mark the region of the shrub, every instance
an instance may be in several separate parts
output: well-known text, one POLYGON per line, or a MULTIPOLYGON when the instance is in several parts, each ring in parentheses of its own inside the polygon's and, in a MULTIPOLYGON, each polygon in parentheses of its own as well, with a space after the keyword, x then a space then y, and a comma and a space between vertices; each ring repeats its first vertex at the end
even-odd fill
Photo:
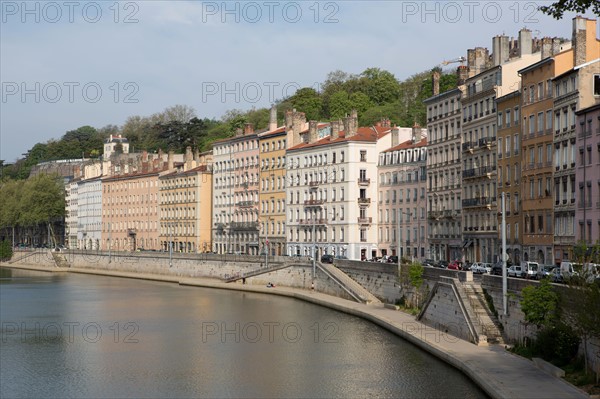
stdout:
POLYGON ((535 351, 538 352, 543 359, 551 362, 557 366, 561 367, 567 364, 577 355, 580 339, 571 327, 563 323, 557 323, 554 325, 548 326, 538 332, 535 344, 535 351))
POLYGON ((13 252, 11 244, 7 241, 5 240, 1 242, 0 243, 0 260, 8 260, 12 258, 13 252))

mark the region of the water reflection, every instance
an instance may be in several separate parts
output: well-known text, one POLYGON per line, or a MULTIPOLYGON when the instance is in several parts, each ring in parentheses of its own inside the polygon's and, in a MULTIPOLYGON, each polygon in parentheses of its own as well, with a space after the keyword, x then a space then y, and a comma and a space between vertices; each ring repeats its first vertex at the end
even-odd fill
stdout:
POLYGON ((0 290, 0 317, 2 324, 0 368, 0 394, 4 397, 361 397, 373 396, 394 397, 483 397, 483 393, 458 371, 391 334, 361 319, 292 299, 265 295, 185 287, 164 283, 72 274, 58 275, 0 269, 3 284, 0 290), (52 329, 56 326, 63 328, 59 335, 52 329))

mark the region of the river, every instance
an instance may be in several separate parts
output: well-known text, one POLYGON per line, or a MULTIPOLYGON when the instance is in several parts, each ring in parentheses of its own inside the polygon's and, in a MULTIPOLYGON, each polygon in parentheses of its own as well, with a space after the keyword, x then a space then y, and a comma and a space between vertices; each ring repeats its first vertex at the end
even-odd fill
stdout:
POLYGON ((260 294, 181 286, 175 284, 99 276, 34 272, 0 268, 0 396, 5 398, 24 397, 198 397, 404 397, 417 398, 448 397, 465 398, 486 397, 485 393, 461 373, 435 357, 365 320, 295 299, 260 294))

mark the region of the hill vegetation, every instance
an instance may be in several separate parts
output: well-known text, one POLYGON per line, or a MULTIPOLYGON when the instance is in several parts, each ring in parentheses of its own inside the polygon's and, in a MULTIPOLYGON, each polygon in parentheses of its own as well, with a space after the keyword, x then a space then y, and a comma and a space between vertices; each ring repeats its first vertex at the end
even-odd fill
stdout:
MULTIPOLYGON (((33 166, 41 162, 61 159, 92 158, 101 156, 103 141, 111 135, 121 134, 129 140, 131 152, 146 150, 153 153, 159 149, 183 152, 188 145, 201 151, 209 150, 213 141, 232 136, 237 128, 241 128, 246 123, 252 123, 257 130, 267 128, 269 120, 269 109, 265 108, 245 110, 233 109, 226 112, 220 120, 198 117, 194 108, 184 105, 176 105, 149 116, 131 115, 122 126, 108 125, 101 128, 83 126, 65 133, 60 139, 36 144, 28 151, 25 157, 9 165, 0 165, 1 178, 24 179, 28 177, 33 166)), ((350 113, 351 109, 358 109, 360 126, 370 126, 385 116, 398 126, 411 126, 416 122, 422 126, 426 125, 426 109, 422 101, 432 95, 431 71, 418 73, 403 81, 399 81, 392 73, 378 68, 369 68, 357 75, 338 70, 329 73, 319 92, 311 88, 301 88, 293 95, 278 102, 278 121, 282 124, 285 110, 293 108, 306 113, 307 119, 324 121, 340 118, 350 113)), ((440 92, 456 87, 456 75, 441 73, 440 92)))

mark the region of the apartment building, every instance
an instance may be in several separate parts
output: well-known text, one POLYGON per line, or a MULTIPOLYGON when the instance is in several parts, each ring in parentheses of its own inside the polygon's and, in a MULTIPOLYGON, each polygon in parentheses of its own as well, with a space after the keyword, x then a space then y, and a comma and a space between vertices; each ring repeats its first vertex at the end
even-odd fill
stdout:
POLYGON ((101 246, 102 199, 102 183, 100 177, 79 181, 77 189, 77 248, 84 250, 99 250, 101 246))
POLYGON ((66 246, 70 249, 77 249, 78 241, 78 231, 77 227, 78 223, 77 211, 78 209, 78 179, 66 184, 65 189, 65 230, 66 246))
POLYGON ((229 253, 259 255, 259 225, 258 221, 259 207, 259 147, 258 136, 251 124, 246 124, 243 129, 238 129, 234 137, 213 143, 214 168, 213 193, 214 197, 213 218, 214 227, 213 232, 214 251, 220 253, 229 253))
POLYGON ((277 127, 277 110, 274 105, 270 111, 270 117, 268 131, 258 134, 259 142, 260 183, 259 198, 260 209, 259 216, 259 224, 262 235, 260 253, 280 256, 286 254, 286 194, 285 190, 286 184, 286 159, 287 135, 285 126, 277 127))
MULTIPOLYGON (((522 246, 523 228, 521 210, 522 199, 521 194, 521 118, 520 114, 521 98, 521 91, 515 91, 495 99, 496 103, 498 119, 497 126, 497 154, 498 220, 497 224, 501 227, 502 213, 502 207, 501 202, 503 193, 505 197, 505 207, 507 258, 514 264, 519 264, 522 259, 523 250, 522 246)), ((502 232, 498 230, 498 241, 500 246, 502 232)))
MULTIPOLYGON (((577 173, 578 167, 578 156, 590 159, 592 154, 582 153, 577 151, 588 147, 587 137, 593 137, 593 131, 585 127, 578 127, 576 113, 580 110, 594 106, 598 102, 598 97, 594 97, 594 76, 600 73, 600 45, 595 37, 596 27, 596 21, 579 18, 574 18, 573 52, 573 68, 555 77, 552 82, 554 102, 553 106, 554 118, 553 134, 554 156, 554 262, 558 263, 563 259, 574 259, 572 248, 577 242, 577 233, 580 229, 576 220, 576 214, 580 204, 576 202, 578 187, 577 173)), ((587 167, 581 162, 582 168, 587 167)), ((584 200, 581 205, 586 205, 584 200)))
POLYGON ((467 79, 466 84, 466 94, 462 99, 463 113, 462 136, 462 158, 463 168, 462 203, 464 260, 474 262, 496 262, 499 258, 498 221, 497 216, 498 208, 497 185, 497 126, 496 99, 515 90, 519 85, 520 80, 517 71, 540 60, 541 52, 533 52, 534 46, 530 30, 522 29, 519 33, 518 55, 512 58, 507 36, 500 36, 495 39, 494 60, 495 65, 467 79))
POLYGON ((595 105, 577 111, 577 144, 579 156, 577 162, 576 173, 578 201, 575 217, 576 225, 575 237, 577 242, 585 242, 588 246, 598 244, 600 237, 600 71, 594 75, 594 86, 595 105))
POLYGON ((212 177, 211 166, 207 161, 206 156, 201 157, 197 150, 192 156, 192 149, 187 147, 184 162, 173 170, 159 176, 159 212, 160 234, 160 248, 165 251, 171 250, 182 253, 203 253, 212 251, 212 177))
POLYGON ((426 174, 427 151, 427 131, 416 125, 412 128, 391 128, 392 147, 379 154, 378 172, 379 176, 378 217, 377 221, 379 249, 382 256, 390 255, 423 260, 426 256, 426 249, 428 249, 427 224, 426 174), (410 140, 404 140, 408 134, 410 140))
POLYGON ((288 254, 309 256, 315 253, 318 258, 323 254, 331 254, 357 260, 371 258, 378 255, 376 222, 377 168, 378 154, 384 149, 389 148, 391 143, 390 129, 386 127, 358 127, 357 112, 353 111, 350 116, 330 124, 329 135, 319 139, 319 131, 325 129, 315 121, 310 121, 308 130, 301 130, 293 135, 293 146, 287 151, 288 183, 286 190, 288 221, 288 254))
POLYGON ((459 87, 439 94, 439 77, 434 76, 434 83, 433 96, 424 101, 427 107, 427 128, 428 132, 427 153, 427 200, 428 204, 427 225, 429 252, 428 257, 437 260, 445 260, 458 259, 462 258, 461 183, 461 99, 464 89, 464 81, 468 73, 468 67, 462 66, 458 67, 459 80, 459 87))
POLYGON ((168 155, 167 162, 163 162, 162 152, 150 158, 145 151, 141 156, 139 162, 134 164, 127 163, 118 165, 118 172, 102 178, 102 235, 101 250, 132 251, 142 248, 149 250, 162 250, 159 237, 159 176, 174 168, 174 155, 171 151, 168 155))

